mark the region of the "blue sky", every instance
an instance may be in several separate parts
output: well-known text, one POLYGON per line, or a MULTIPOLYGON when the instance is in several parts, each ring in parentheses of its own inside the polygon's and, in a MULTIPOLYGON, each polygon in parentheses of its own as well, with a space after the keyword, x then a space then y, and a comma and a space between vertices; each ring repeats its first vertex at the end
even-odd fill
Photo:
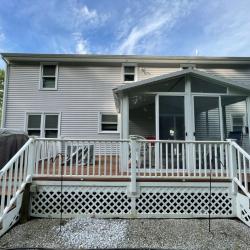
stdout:
POLYGON ((46 0, 1 0, 0 9, 0 52, 27 52, 50 53, 117 54, 177 55, 190 55, 213 56, 250 56, 250 0, 161 0, 46 0))

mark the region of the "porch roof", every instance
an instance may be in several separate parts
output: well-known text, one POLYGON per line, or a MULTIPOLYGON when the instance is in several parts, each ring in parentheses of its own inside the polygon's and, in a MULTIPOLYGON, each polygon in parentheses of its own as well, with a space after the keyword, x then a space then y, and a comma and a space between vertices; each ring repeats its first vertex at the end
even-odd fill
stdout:
POLYGON ((201 78, 215 82, 222 85, 230 87, 234 87, 245 91, 250 92, 250 87, 247 83, 239 82, 227 79, 223 77, 213 75, 209 73, 195 69, 183 69, 185 70, 181 70, 174 72, 150 78, 132 83, 126 84, 113 89, 113 92, 115 96, 122 94, 122 93, 130 90, 134 90, 139 87, 148 86, 152 85, 156 83, 160 83, 161 81, 168 80, 187 75, 195 76, 201 78))

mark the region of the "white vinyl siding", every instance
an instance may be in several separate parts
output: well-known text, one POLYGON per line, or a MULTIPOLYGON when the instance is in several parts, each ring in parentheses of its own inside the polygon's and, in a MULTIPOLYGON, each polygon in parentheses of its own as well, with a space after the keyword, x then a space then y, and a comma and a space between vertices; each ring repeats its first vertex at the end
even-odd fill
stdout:
POLYGON ((119 139, 119 133, 114 133, 108 134, 102 133, 98 133, 98 117, 100 112, 117 113, 112 89, 122 84, 121 79, 121 66, 113 67, 93 66, 89 67, 85 66, 67 65, 59 65, 58 70, 58 91, 39 91, 40 65, 17 65, 11 65, 7 98, 6 117, 5 127, 12 129, 21 129, 25 130, 25 113, 61 113, 61 122, 60 137, 91 139, 119 139))

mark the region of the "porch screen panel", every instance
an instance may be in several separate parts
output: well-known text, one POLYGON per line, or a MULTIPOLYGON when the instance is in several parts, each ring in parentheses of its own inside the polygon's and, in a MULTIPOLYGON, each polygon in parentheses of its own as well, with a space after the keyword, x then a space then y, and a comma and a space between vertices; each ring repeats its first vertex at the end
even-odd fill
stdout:
POLYGON ((249 133, 248 129, 247 116, 246 101, 246 97, 238 96, 224 96, 226 97, 222 97, 222 109, 223 113, 224 129, 224 139, 230 138, 235 139, 236 139, 238 144, 244 148, 247 152, 250 152, 249 137, 248 133, 249 133))
POLYGON ((160 96, 159 99, 159 133, 160 139, 165 140, 184 140, 185 138, 185 130, 184 109, 184 97, 182 96, 160 96))
POLYGON ((219 98, 217 97, 194 97, 194 103, 195 125, 195 136, 196 140, 214 141, 221 140, 220 121, 219 102, 219 98))

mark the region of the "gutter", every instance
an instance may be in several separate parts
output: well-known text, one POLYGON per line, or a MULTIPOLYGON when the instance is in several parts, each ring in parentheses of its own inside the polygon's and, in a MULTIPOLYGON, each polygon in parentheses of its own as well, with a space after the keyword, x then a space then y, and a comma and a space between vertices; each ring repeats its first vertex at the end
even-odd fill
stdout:
POLYGON ((186 64, 184 63, 192 64, 223 64, 227 65, 234 64, 245 64, 250 65, 250 57, 218 57, 196 56, 150 56, 128 55, 103 55, 89 54, 85 55, 77 54, 46 54, 24 53, 1 53, 2 57, 10 62, 21 61, 31 61, 35 62, 46 61, 68 62, 93 63, 118 63, 116 64, 124 63, 128 63, 151 64, 149 63, 158 64, 186 64))
POLYGON ((6 117, 6 111, 7 107, 6 109, 7 101, 7 93, 9 77, 9 63, 3 56, 2 58, 5 62, 6 63, 5 68, 4 86, 3 100, 2 109, 2 113, 1 128, 4 128, 5 127, 6 117))

